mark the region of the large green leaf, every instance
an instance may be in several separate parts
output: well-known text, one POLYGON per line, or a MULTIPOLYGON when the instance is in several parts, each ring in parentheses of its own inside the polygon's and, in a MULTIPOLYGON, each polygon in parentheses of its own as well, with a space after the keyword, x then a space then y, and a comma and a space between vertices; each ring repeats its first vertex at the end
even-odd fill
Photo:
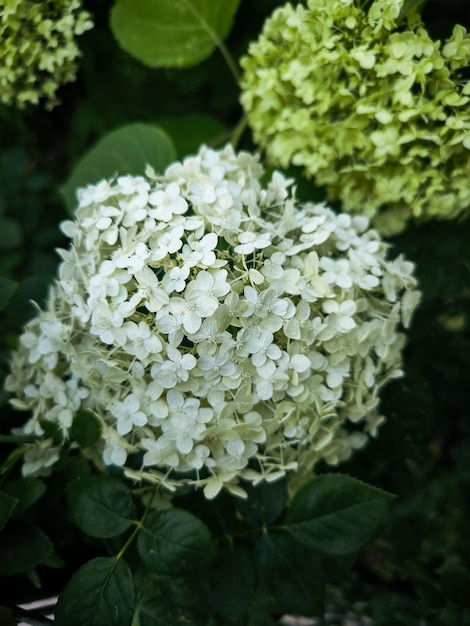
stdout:
POLYGON ((250 483, 243 483, 243 487, 248 495, 247 499, 243 499, 237 498, 235 503, 237 508, 245 520, 251 525, 257 527, 275 522, 284 510, 287 500, 287 482, 285 478, 282 478, 272 483, 264 482, 254 486, 250 483))
POLYGON ((57 626, 130 626, 133 617, 135 597, 134 586, 131 572, 125 561, 116 557, 98 557, 83 565, 72 577, 60 596, 57 604, 55 617, 57 626))
POLYGON ((324 579, 318 556, 301 543, 284 531, 272 531, 261 536, 257 548, 258 561, 261 575, 265 578, 273 595, 282 606, 286 612, 297 613, 307 615, 319 615, 323 614, 324 594, 324 579))
POLYGON ((273 611, 273 598, 268 586, 264 581, 258 581, 258 585, 255 593, 252 599, 249 609, 249 613, 246 622, 247 626, 279 626, 279 621, 272 615, 273 611))
POLYGON ((77 478, 68 485, 67 493, 69 505, 74 521, 81 530, 93 537, 106 538, 117 536, 129 528, 133 521, 135 514, 131 492, 123 482, 117 478, 106 474, 77 478))
POLYGON ((100 438, 102 429, 100 421, 94 414, 89 411, 84 410, 78 412, 74 417, 70 431, 70 437, 82 447, 88 447, 94 445, 100 438))
POLYGON ((104 136, 79 162, 70 177, 60 190, 62 196, 70 212, 74 211, 77 205, 76 190, 87 185, 94 184, 103 179, 109 178, 115 175, 144 175, 146 165, 151 165, 157 172, 161 172, 172 162, 176 159, 176 152, 172 142, 168 135, 154 125, 139 123, 133 123, 117 129, 104 136))
POLYGON ((18 573, 27 572, 50 556, 53 551, 53 545, 47 536, 39 529, 33 526, 26 524, 15 523, 15 526, 7 526, 0 534, 0 575, 13 575, 18 573))
POLYGON ((149 67, 189 67, 197 64, 212 54, 219 41, 223 40, 229 33, 240 0, 117 0, 111 13, 111 27, 120 46, 127 52, 149 67))
POLYGON ((17 498, 5 493, 0 493, 0 530, 12 514, 18 502, 17 498))
POLYGON ((225 616, 233 620, 241 619, 247 613, 256 585, 256 574, 254 566, 247 551, 243 548, 234 544, 230 544, 220 550, 211 566, 210 575, 210 599, 212 606, 225 616))
POLYGON ((147 574, 135 574, 134 578, 138 594, 137 606, 138 622, 139 626, 167 626, 181 624, 190 624, 194 626, 208 626, 207 619, 207 594, 201 593, 198 584, 201 579, 192 573, 188 578, 190 583, 176 576, 172 576, 166 581, 159 580, 156 576, 151 576, 147 574), (206 610, 202 615, 197 617, 188 605, 188 601, 199 599, 206 610))
POLYGON ((316 477, 303 486, 295 496, 288 510, 286 518, 287 530, 291 535, 312 548, 326 554, 339 555, 349 554, 361 548, 371 537, 379 525, 388 507, 393 495, 348 476, 340 474, 324 474, 316 477))
POLYGON ((205 563, 212 557, 213 547, 209 529, 202 521, 192 514, 184 510, 174 508, 161 511, 153 511, 147 516, 138 538, 138 548, 140 555, 150 570, 158 573, 174 575, 200 568, 205 563))
POLYGON ((3 490, 18 500, 18 503, 14 512, 15 515, 24 511, 31 507, 34 503, 42 497, 46 491, 46 486, 44 482, 37 478, 29 477, 25 477, 16 480, 6 486, 3 490))
POLYGON ((137 610, 139 626, 169 626, 173 624, 177 624, 181 617, 180 607, 173 602, 171 596, 162 589, 160 583, 148 574, 142 575, 136 574, 135 579, 137 594, 137 610))

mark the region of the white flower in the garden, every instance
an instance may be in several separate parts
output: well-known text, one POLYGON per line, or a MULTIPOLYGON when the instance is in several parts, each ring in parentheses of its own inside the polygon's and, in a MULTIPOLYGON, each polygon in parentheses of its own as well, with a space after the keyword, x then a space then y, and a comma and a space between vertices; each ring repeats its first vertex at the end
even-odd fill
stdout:
POLYGON ((38 438, 36 444, 30 444, 23 470, 26 476, 49 472, 61 453, 42 427, 47 419, 57 425, 67 442, 76 412, 90 410, 102 424, 101 438, 91 455, 109 465, 118 465, 131 477, 155 482, 171 489, 187 483, 203 487, 206 497, 215 497, 222 487, 239 494, 238 480, 272 480, 297 468, 308 472, 320 459, 335 465, 375 434, 382 418, 377 411, 379 389, 387 380, 401 374, 401 353, 404 341, 399 322, 407 324, 418 300, 412 263, 401 258, 387 260, 388 247, 362 217, 336 214, 323 204, 299 204, 289 192, 292 181, 275 172, 264 188, 261 183, 264 172, 256 156, 227 147, 219 152, 203 147, 197 155, 170 166, 162 176, 122 177, 80 190, 76 222, 66 221, 61 228, 71 240, 70 251, 60 250, 62 262, 46 308, 27 324, 13 357, 6 388, 15 394, 11 404, 32 415, 17 432, 38 438), (142 464, 136 471, 135 458, 142 464))
POLYGON ((188 207, 187 201, 181 196, 178 184, 172 182, 163 190, 159 190, 152 193, 149 199, 150 204, 157 208, 148 213, 157 220, 168 222, 170 222, 174 214, 183 214, 187 211, 188 207))
POLYGON ((264 233, 256 233, 249 231, 243 231, 238 237, 239 245, 235 246, 234 252, 242 254, 252 254, 256 250, 265 248, 269 246, 271 242, 271 237, 270 233, 262 232, 264 233))
POLYGON ((138 323, 131 321, 126 321, 123 325, 126 331, 127 336, 127 340, 122 349, 129 354, 134 355, 141 361, 145 361, 149 355, 154 355, 162 351, 163 344, 157 335, 153 334, 148 324, 142 321, 138 323))
POLYGON ((197 365, 197 359, 190 353, 183 354, 177 349, 167 344, 166 352, 168 359, 162 363, 152 365, 151 374, 162 386, 169 389, 175 387, 178 382, 184 382, 188 380, 190 371, 197 365))
POLYGON ((179 267, 178 266, 171 269, 166 275, 162 284, 167 293, 175 292, 179 292, 183 291, 186 285, 186 280, 188 277, 191 269, 187 266, 179 267))
POLYGON ((116 418, 117 422, 116 428, 118 433, 121 435, 125 435, 132 431, 133 426, 144 426, 147 422, 147 416, 140 408, 140 400, 135 394, 131 393, 125 397, 123 401, 117 401, 109 406, 110 413, 116 418))

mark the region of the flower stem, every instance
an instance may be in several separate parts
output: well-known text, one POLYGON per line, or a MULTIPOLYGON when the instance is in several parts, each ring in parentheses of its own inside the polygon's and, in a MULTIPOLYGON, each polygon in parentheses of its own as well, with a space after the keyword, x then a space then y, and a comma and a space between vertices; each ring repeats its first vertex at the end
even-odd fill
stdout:
POLYGON ((242 116, 242 117, 233 130, 230 138, 232 146, 236 148, 248 124, 246 116, 242 116))
POLYGON ((38 440, 34 437, 26 435, 0 435, 0 442, 7 443, 32 443, 38 440))
POLYGON ((237 65, 232 55, 219 36, 211 27, 197 9, 192 5, 191 1, 183 0, 187 7, 193 14, 207 32, 221 53, 227 65, 237 84, 239 85, 241 78, 237 65))
POLYGON ((150 509, 156 491, 156 487, 153 491, 152 497, 150 498, 146 506, 146 508, 140 520, 135 522, 136 527, 124 545, 116 556, 116 560, 122 557, 128 548, 131 544, 135 537, 142 527, 144 523, 150 509))

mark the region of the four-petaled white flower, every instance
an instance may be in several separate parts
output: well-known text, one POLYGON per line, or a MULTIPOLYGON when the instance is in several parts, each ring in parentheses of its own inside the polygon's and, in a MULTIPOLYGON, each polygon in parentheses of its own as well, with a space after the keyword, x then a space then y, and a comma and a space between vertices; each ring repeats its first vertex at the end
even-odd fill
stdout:
POLYGON ((152 193, 149 198, 149 203, 157 208, 149 210, 149 215, 159 221, 170 222, 174 214, 182 214, 186 212, 188 208, 188 203, 181 195, 180 189, 178 183, 172 182, 163 190, 158 190, 152 193))
POLYGON ((123 401, 116 401, 110 405, 110 411, 117 421, 116 429, 119 435, 126 435, 132 430, 133 426, 144 426, 147 422, 147 417, 145 413, 140 410, 140 400, 135 394, 131 393, 125 397, 123 401))
POLYGON ((244 255, 248 255, 254 253, 256 250, 268 247, 271 243, 271 234, 265 232, 261 233, 257 233, 250 231, 244 231, 239 234, 238 237, 239 244, 234 247, 234 252, 244 255))
POLYGON ((189 377, 189 372, 196 366, 197 360, 192 354, 183 354, 177 349, 169 345, 166 347, 167 359, 161 363, 153 365, 151 371, 152 376, 165 388, 170 389, 174 387, 178 381, 187 381, 189 377))

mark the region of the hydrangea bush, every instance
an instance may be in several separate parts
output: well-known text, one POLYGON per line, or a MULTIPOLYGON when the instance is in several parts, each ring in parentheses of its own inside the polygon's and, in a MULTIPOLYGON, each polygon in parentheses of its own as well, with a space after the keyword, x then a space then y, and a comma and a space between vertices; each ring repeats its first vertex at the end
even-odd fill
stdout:
POLYGON ((13 357, 6 388, 16 394, 13 405, 32 414, 19 433, 38 437, 25 455, 24 474, 39 475, 56 462, 61 450, 48 435, 44 420, 56 424, 67 441, 76 413, 85 409, 101 422, 101 438, 89 452, 98 464, 123 466, 128 477, 153 481, 171 489, 186 482, 202 487, 207 498, 214 497, 224 485, 234 493, 243 493, 237 481, 242 478, 255 482, 273 479, 292 469, 309 469, 320 460, 336 465, 373 435, 382 419, 377 410, 379 390, 388 379, 399 376, 404 337, 399 324, 407 325, 418 299, 412 264, 403 258, 387 259, 388 247, 364 217, 336 214, 323 204, 297 203, 291 181, 277 172, 263 185, 263 170, 257 156, 228 147, 218 152, 203 146, 197 155, 170 165, 160 177, 149 167, 145 176, 123 176, 80 189, 76 221, 64 221, 62 231, 72 240, 69 250, 59 250, 62 262, 46 308, 28 323, 13 357))
POLYGON ((265 23, 262 32, 241 62, 244 71, 241 100, 256 140, 266 151, 267 159, 276 166, 299 165, 320 185, 325 185, 331 199, 341 199, 344 211, 368 215, 380 232, 393 235, 403 229, 407 220, 452 219, 470 206, 469 176, 470 172, 470 84, 461 75, 470 60, 470 37, 463 26, 456 25, 450 37, 442 43, 431 38, 415 8, 402 15, 404 0, 377 0, 370 5, 353 0, 309 0, 306 4, 286 5, 277 9, 265 23))
POLYGON ((6 105, 15 104, 21 107, 27 104, 36 104, 44 97, 50 107, 56 103, 56 91, 62 84, 74 80, 76 73, 76 61, 80 54, 75 38, 91 28, 93 24, 89 13, 81 9, 81 0, 49 0, 45 2, 26 0, 6 0, 0 10, 0 100, 6 105))

